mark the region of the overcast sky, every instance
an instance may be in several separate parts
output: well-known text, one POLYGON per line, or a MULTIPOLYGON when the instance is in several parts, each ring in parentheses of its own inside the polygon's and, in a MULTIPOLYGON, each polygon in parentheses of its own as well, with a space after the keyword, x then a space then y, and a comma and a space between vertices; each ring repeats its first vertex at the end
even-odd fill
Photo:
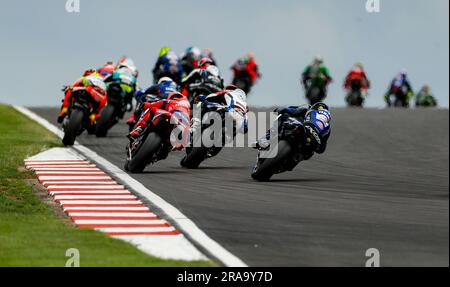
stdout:
POLYGON ((249 51, 254 51, 263 76, 248 100, 254 105, 289 105, 306 103, 298 82, 301 72, 317 53, 323 56, 335 80, 331 87, 327 103, 336 106, 344 106, 343 79, 351 66, 358 60, 364 63, 373 85, 367 105, 374 107, 384 106, 382 97, 392 77, 402 68, 407 68, 415 91, 426 83, 430 84, 441 105, 449 107, 449 0, 381 0, 381 13, 369 15, 365 8, 366 0, 284 0, 280 1, 244 0, 174 0, 170 1, 130 0, 80 0, 81 12, 68 14, 65 9, 66 0, 0 0, 0 74, 1 82, 0 101, 12 104, 58 106, 62 98, 61 85, 74 82, 86 68, 99 66, 106 61, 127 55, 134 59, 141 73, 139 84, 146 87, 151 81, 151 71, 161 45, 170 45, 178 54, 191 45, 213 48, 219 65, 226 80, 230 80, 231 74, 229 68, 237 58, 249 51))

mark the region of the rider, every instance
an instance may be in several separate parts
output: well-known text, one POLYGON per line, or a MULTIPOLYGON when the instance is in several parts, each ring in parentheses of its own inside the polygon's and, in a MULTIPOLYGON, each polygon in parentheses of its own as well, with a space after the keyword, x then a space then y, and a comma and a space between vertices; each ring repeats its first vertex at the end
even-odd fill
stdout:
POLYGON ((219 69, 214 65, 213 61, 209 58, 202 58, 199 62, 198 68, 194 70, 187 76, 182 80, 182 84, 183 94, 187 95, 187 90, 190 84, 197 83, 200 81, 208 83, 214 86, 218 91, 223 89, 224 84, 224 80, 220 75, 219 69))
POLYGON ((246 71, 250 77, 251 83, 251 85, 253 85, 257 79, 261 77, 261 75, 258 70, 258 66, 254 58, 254 54, 251 52, 245 56, 239 59, 238 60, 231 68, 233 71, 235 76, 241 72, 242 71, 246 71))
POLYGON ((214 56, 213 55, 213 49, 211 48, 206 48, 201 50, 199 58, 207 58, 211 59, 213 65, 216 66, 217 66, 217 61, 216 61, 214 56))
POLYGON ((406 94, 404 95, 405 97, 405 101, 403 104, 404 108, 405 107, 409 106, 409 102, 411 98, 412 98, 414 94, 412 88, 412 87, 408 79, 408 75, 406 69, 402 69, 400 72, 392 81, 388 91, 385 95, 385 100, 389 107, 393 104, 391 101, 391 95, 395 95, 400 89, 400 91, 405 90, 406 94))
POLYGON ((113 83, 120 85, 120 93, 124 100, 125 106, 132 110, 132 102, 133 96, 137 88, 137 77, 139 73, 132 59, 126 57, 122 57, 119 61, 116 68, 113 73, 105 77, 104 81, 108 86, 113 83))
POLYGON ((106 105, 106 86, 103 80, 103 76, 94 69, 89 69, 84 72, 83 77, 70 86, 65 86, 63 90, 65 92, 65 96, 63 102, 60 113, 57 119, 58 123, 62 123, 65 117, 67 116, 69 108, 71 104, 72 96, 72 92, 74 88, 81 87, 89 88, 91 96, 96 102, 95 109, 93 113, 90 117, 91 123, 94 124, 95 120, 99 118, 101 109, 106 105))
MULTIPOLYGON (((210 103, 216 103, 225 106, 225 111, 232 117, 236 124, 236 131, 243 134, 247 133, 248 125, 248 120, 247 111, 248 113, 247 97, 245 92, 237 87, 233 85, 228 85, 222 91, 218 92, 205 96, 200 96, 199 99, 202 105, 206 105, 206 106, 210 103)), ((201 124, 201 119, 193 118, 192 129, 192 134, 201 124)))
MULTIPOLYGON (((305 141, 302 146, 303 160, 308 160, 316 153, 321 154, 326 151, 327 143, 331 133, 331 129, 330 125, 332 118, 327 105, 323 103, 318 103, 312 106, 302 107, 293 107, 277 109, 275 110, 280 116, 275 124, 277 125, 279 130, 287 118, 294 118, 303 123, 305 130, 305 141)), ((269 130, 265 136, 257 141, 255 148, 264 150, 268 148, 270 144, 270 138, 271 130, 269 130)), ((298 160, 293 159, 292 168, 298 164, 298 160)))
POLYGON ((198 67, 198 62, 201 58, 200 57, 201 51, 199 48, 195 47, 188 47, 185 52, 181 58, 181 64, 183 68, 183 71, 186 75, 193 71, 194 69, 198 67))
MULTIPOLYGON (((162 99, 158 101, 154 102, 148 102, 143 104, 142 110, 144 111, 136 125, 134 129, 128 134, 128 138, 131 140, 138 138, 147 127, 149 124, 150 120, 157 110, 164 110, 172 114, 177 113, 183 118, 186 125, 185 129, 189 129, 190 113, 190 104, 185 96, 178 92, 174 92, 169 95, 166 99, 162 99)), ((183 148, 187 143, 175 146, 174 148, 178 150, 183 148)))
POLYGON ((430 93, 430 89, 429 85, 424 85, 416 96, 416 107, 435 107, 437 106, 437 102, 435 98, 431 92, 430 93))
POLYGON ((139 74, 139 72, 137 68, 132 59, 125 56, 123 56, 118 62, 116 70, 122 70, 127 69, 133 76, 137 78, 139 74))
POLYGON ((115 65, 114 62, 110 61, 108 61, 100 68, 96 71, 104 77, 106 77, 113 73, 115 69, 115 65))
POLYGON ((171 48, 167 47, 163 47, 160 51, 159 56, 153 70, 154 83, 158 83, 159 79, 166 76, 172 78, 175 82, 179 83, 181 80, 183 74, 183 70, 179 59, 175 52, 171 48))
POLYGON ((314 85, 321 89, 322 98, 326 96, 326 86, 332 82, 332 77, 330 76, 328 68, 323 64, 325 62, 321 56, 316 56, 312 64, 308 65, 305 69, 302 75, 302 83, 306 91, 308 91, 314 85))
POLYGON ((362 63, 357 63, 352 68, 346 77, 344 81, 344 89, 349 93, 351 88, 352 82, 357 81, 362 84, 361 85, 361 95, 364 99, 366 97, 368 93, 368 89, 370 88, 370 82, 364 69, 364 67, 362 63))
POLYGON ((168 98, 169 95, 175 92, 179 92, 179 87, 172 79, 167 77, 162 77, 157 84, 153 85, 146 89, 137 91, 135 97, 137 103, 135 111, 127 122, 128 125, 134 127, 136 120, 142 112, 142 108, 145 102, 153 102, 168 98))

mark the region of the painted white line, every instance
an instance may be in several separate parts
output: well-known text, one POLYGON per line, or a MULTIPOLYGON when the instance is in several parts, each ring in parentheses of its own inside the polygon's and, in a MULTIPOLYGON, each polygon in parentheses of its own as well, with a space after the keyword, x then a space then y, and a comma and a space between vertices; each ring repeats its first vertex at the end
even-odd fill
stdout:
POLYGON ((34 171, 38 171, 42 172, 46 171, 53 172, 61 171, 72 172, 76 171, 77 172, 98 172, 102 171, 100 169, 91 167, 87 168, 73 168, 75 167, 67 168, 63 167, 59 168, 49 167, 36 167, 38 168, 33 168, 34 171))
MULTIPOLYGON (((107 170, 111 174, 129 187, 134 191, 156 206, 169 217, 179 230, 183 232, 188 238, 203 248, 207 252, 226 266, 231 267, 246 267, 247 265, 240 259, 231 253, 207 235, 191 220, 172 205, 167 202, 159 196, 148 189, 145 186, 113 164, 88 148, 75 142, 73 149, 79 152, 107 170)), ((64 136, 62 130, 47 121, 28 109, 22 107, 14 106, 17 110, 40 124, 61 138, 64 136)), ((151 248, 148 244, 144 244, 137 239, 125 237, 123 239, 132 242, 142 249, 151 248)), ((190 249, 196 249, 192 246, 184 249, 180 248, 179 253, 190 249)), ((152 252, 160 252, 157 249, 152 252)), ((185 243, 178 243, 180 246, 185 243)))
POLYGON ((48 180, 46 181, 42 181, 42 184, 47 186, 54 185, 58 185, 62 186, 71 184, 75 185, 86 186, 108 185, 110 186, 113 185, 117 185, 118 183, 112 180, 98 181, 64 181, 52 180, 48 180))
POLYGON ((113 227, 115 228, 94 228, 97 230, 104 232, 166 232, 175 231, 176 229, 172 227, 133 227, 121 228, 117 228, 113 227))
POLYGON ((38 176, 53 175, 57 175, 68 176, 76 174, 76 176, 99 175, 107 175, 103 172, 93 171, 75 171, 77 172, 69 171, 35 171, 35 172, 38 176))
POLYGON ((54 196, 55 200, 67 200, 71 199, 74 200, 87 199, 91 200, 100 199, 112 199, 116 200, 131 199, 137 199, 137 197, 133 195, 91 195, 87 194, 85 195, 56 195, 54 196))
POLYGON ((154 213, 149 212, 143 213, 118 213, 110 212, 106 213, 92 212, 72 212, 68 211, 69 216, 91 216, 106 217, 117 216, 121 216, 126 217, 124 216, 131 217, 148 217, 152 218, 157 217, 154 213))
POLYGON ((79 161, 75 162, 63 161, 58 162, 44 161, 25 161, 25 165, 28 166, 40 166, 49 165, 53 166, 68 165, 73 165, 82 166, 91 164, 90 162, 86 161, 79 161))
POLYGON ((127 201, 120 200, 112 201, 107 201, 89 200, 60 200, 60 204, 64 206, 64 205, 68 204, 72 205, 75 204, 94 205, 107 205, 116 204, 125 205, 142 204, 142 202, 138 200, 132 201, 133 200, 127 201))
POLYGON ((105 219, 76 219, 73 221, 77 224, 89 224, 93 225, 98 224, 123 224, 132 225, 151 224, 164 224, 164 221, 156 219, 154 220, 119 220, 113 219, 115 220, 105 219))
POLYGON ((88 207, 84 206, 79 206, 81 207, 63 207, 64 211, 69 212, 73 210, 77 210, 81 211, 81 210, 85 211, 100 210, 105 210, 114 212, 115 211, 127 211, 131 212, 136 211, 149 211, 149 208, 144 206, 142 207, 131 207, 133 206, 127 207, 112 207, 96 206, 92 206, 88 207))
POLYGON ((52 195, 57 195, 72 194, 76 193, 77 194, 88 194, 86 195, 93 194, 131 194, 129 195, 133 194, 126 190, 96 190, 94 191, 50 191, 49 193, 52 195))
POLYGON ((124 190, 125 187, 122 185, 98 185, 94 187, 90 186, 80 185, 49 185, 48 184, 47 189, 51 191, 57 190, 59 191, 63 190, 70 191, 75 191, 80 190, 87 191, 87 189, 91 189, 91 191, 108 190, 124 190))
POLYGON ((96 168, 96 165, 94 164, 82 163, 84 164, 67 164, 61 165, 43 164, 26 164, 24 165, 28 168, 70 168, 96 168))
POLYGON ((50 176, 40 175, 42 176, 38 176, 38 177, 40 181, 59 180, 64 180, 68 179, 69 180, 83 180, 88 179, 96 180, 107 179, 111 179, 111 177, 107 176, 50 176))

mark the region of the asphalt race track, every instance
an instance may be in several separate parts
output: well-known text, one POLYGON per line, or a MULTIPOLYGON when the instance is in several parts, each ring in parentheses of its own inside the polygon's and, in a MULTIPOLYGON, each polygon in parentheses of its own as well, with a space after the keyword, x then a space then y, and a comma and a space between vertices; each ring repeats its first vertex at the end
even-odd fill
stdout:
MULTIPOLYGON (((179 165, 182 153, 172 153, 167 160, 148 167, 145 173, 134 177, 184 213, 211 237, 251 266, 364 266, 367 259, 365 255, 367 249, 376 248, 381 252, 381 266, 449 266, 449 110, 444 110, 332 109, 334 118, 332 135, 327 152, 299 165, 294 172, 274 176, 271 183, 255 183, 250 177, 250 170, 256 158, 256 151, 248 148, 226 149, 217 158, 206 161, 199 170, 184 170, 179 165)), ((84 134, 77 140, 121 168, 125 159, 126 134, 127 128, 125 124, 119 124, 111 130, 108 138, 101 139, 84 134)), ((54 108, 34 108, 35 112, 55 123, 58 110, 54 108)))

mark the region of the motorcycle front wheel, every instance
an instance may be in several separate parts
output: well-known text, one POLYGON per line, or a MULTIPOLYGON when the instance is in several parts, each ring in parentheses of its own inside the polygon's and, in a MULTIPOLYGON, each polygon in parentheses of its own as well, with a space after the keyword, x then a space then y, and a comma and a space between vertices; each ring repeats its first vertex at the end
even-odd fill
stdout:
POLYGON ((161 145, 162 140, 159 134, 153 132, 148 135, 144 142, 139 149, 131 159, 128 163, 128 170, 132 173, 142 173, 147 165, 149 164, 153 157, 156 152, 157 152, 161 145))
POLYGON ((279 171, 285 161, 291 156, 292 152, 292 148, 290 144, 286 141, 283 140, 278 143, 278 150, 273 150, 268 158, 260 158, 257 163, 251 175, 254 180, 261 181, 269 181, 272 176, 279 171))

